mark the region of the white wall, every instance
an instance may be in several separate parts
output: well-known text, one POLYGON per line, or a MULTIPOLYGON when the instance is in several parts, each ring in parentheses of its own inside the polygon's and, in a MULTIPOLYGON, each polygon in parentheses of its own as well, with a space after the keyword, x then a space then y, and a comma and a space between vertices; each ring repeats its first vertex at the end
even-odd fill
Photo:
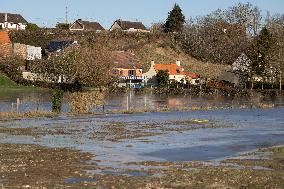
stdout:
POLYGON ((27 45, 27 60, 29 60, 42 59, 42 48, 40 47, 36 47, 27 45))
POLYGON ((10 29, 19 30, 25 30, 26 29, 26 25, 21 23, 15 24, 17 23, 13 23, 3 22, 5 23, 0 23, 1 26, 2 24, 2 28, 10 29))

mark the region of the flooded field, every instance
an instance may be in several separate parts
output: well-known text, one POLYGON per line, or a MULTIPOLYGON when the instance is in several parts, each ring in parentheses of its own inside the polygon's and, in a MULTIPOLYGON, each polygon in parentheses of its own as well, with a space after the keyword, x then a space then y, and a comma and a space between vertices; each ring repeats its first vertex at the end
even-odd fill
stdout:
MULTIPOLYGON (((126 93, 110 94, 106 97, 105 108, 106 111, 147 110, 165 109, 172 110, 188 109, 196 107, 201 108, 211 107, 218 108, 229 108, 256 107, 264 105, 271 107, 284 107, 284 96, 278 97, 256 93, 251 97, 227 97, 216 95, 204 95, 200 96, 182 95, 177 95, 155 94, 151 92, 144 93, 140 92, 130 91, 126 93)), ((2 92, 1 90, 0 97, 0 112, 16 111, 16 107, 17 97, 20 101, 19 108, 19 112, 37 111, 35 110, 44 111, 51 111, 51 105, 50 101, 51 95, 50 91, 27 92, 23 91, 10 91, 2 92)), ((65 97, 62 109, 64 113, 69 111, 68 101, 65 97)), ((92 111, 102 111, 101 107, 97 108, 92 111)))
MULTIPOLYGON (((125 103, 133 109, 143 107, 169 107, 172 111, 125 114, 111 114, 76 116, 62 115, 50 118, 0 119, 0 187, 9 188, 62 188, 66 187, 81 188, 212 188, 284 188, 284 171, 282 148, 276 151, 266 149, 277 146, 284 146, 284 110, 281 97, 273 100, 257 96, 251 99, 233 99, 217 97, 162 96, 139 94, 125 94, 120 96, 109 97, 107 104, 108 109, 125 109, 125 103), (176 111, 179 107, 200 105, 208 106, 231 107, 221 110, 176 111), (238 109, 242 105, 251 103, 274 103, 273 108, 265 109, 238 109)), ((37 101, 32 105, 31 101, 26 100, 28 106, 22 106, 22 111, 33 108, 44 108, 48 111, 50 107, 48 102, 49 94, 41 95, 43 101, 37 105, 37 101)), ((14 96, 9 97, 1 97, 1 111, 5 110, 4 104, 9 104, 14 96)), ((38 94, 32 94, 31 98, 39 99, 38 94)))

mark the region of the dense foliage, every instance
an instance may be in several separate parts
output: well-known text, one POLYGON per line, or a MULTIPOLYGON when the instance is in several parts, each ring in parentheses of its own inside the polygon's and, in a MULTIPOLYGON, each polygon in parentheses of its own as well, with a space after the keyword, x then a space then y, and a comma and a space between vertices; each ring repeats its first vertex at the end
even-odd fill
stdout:
POLYGON ((159 87, 166 87, 168 85, 169 81, 169 75, 168 70, 159 70, 156 76, 157 82, 159 87))
POLYGON ((184 16, 180 7, 178 4, 175 4, 172 10, 173 11, 170 11, 167 19, 165 24, 164 25, 164 31, 167 32, 181 32, 183 29, 185 21, 185 16, 184 16))

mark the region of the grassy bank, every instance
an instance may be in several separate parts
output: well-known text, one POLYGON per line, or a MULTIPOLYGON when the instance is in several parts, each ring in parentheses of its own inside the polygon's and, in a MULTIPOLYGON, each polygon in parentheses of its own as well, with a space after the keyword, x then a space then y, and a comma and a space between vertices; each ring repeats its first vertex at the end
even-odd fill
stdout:
POLYGON ((0 91, 1 93, 5 92, 14 91, 25 91, 29 92, 29 91, 33 92, 37 91, 48 90, 43 88, 31 86, 26 86, 20 85, 16 83, 6 76, 4 74, 0 73, 0 91))

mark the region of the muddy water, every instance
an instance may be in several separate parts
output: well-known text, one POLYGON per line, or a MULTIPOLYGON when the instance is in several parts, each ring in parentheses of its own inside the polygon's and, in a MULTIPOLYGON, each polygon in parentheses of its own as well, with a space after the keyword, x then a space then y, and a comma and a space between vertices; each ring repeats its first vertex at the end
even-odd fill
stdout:
MULTIPOLYGON (((182 108, 199 107, 236 107, 236 108, 245 106, 248 107, 252 106, 256 106, 262 103, 272 105, 275 107, 284 107, 284 97, 272 98, 269 96, 264 96, 260 94, 254 94, 252 98, 243 97, 241 98, 237 98, 217 96, 201 96, 179 95, 158 95, 151 93, 140 93, 132 91, 127 93, 115 94, 111 94, 107 97, 106 102, 105 110, 149 110, 153 110, 161 108, 167 108, 171 110, 177 110, 182 108)), ((0 91, 0 112, 11 111, 15 111, 16 107, 17 98, 19 98, 21 103, 19 106, 19 111, 23 112, 39 110, 47 111, 51 111, 51 105, 50 101, 51 93, 50 91, 26 92, 16 91, 12 91, 6 92, 0 91)), ((64 112, 68 112, 69 110, 66 98, 62 110, 64 112)), ((102 111, 102 107, 94 110, 95 111, 102 111)))
POLYGON ((274 108, 276 109, 228 110, 202 111, 182 112, 150 113, 127 115, 106 115, 87 117, 64 117, 45 119, 39 119, 19 120, 0 122, 0 128, 26 128, 34 130, 31 134, 24 134, 18 133, 17 135, 6 132, 0 133, 0 143, 13 143, 36 144, 51 147, 65 147, 77 149, 95 154, 94 160, 99 166, 124 169, 129 168, 135 168, 135 165, 126 165, 130 162, 155 161, 159 162, 172 161, 191 161, 196 160, 215 161, 238 155, 241 153, 264 147, 268 147, 278 145, 284 145, 284 108, 274 108), (208 120, 208 123, 202 123, 198 124, 188 121, 193 119, 208 120))

